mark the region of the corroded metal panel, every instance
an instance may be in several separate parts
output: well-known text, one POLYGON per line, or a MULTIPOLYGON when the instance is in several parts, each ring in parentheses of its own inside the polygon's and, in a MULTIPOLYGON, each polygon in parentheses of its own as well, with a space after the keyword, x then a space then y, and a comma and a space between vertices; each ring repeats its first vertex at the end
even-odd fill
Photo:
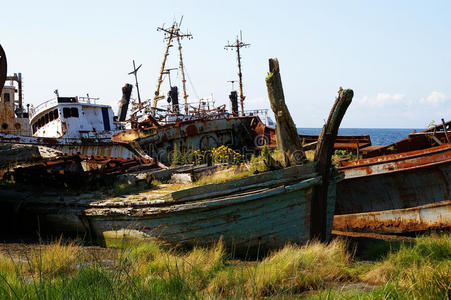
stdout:
POLYGON ((389 233, 403 233, 407 232, 428 230, 435 229, 445 229, 451 227, 451 200, 403 209, 378 211, 372 212, 352 214, 338 215, 334 216, 334 230, 349 232, 364 232, 389 233))
POLYGON ((255 130, 261 122, 258 117, 248 116, 243 117, 236 117, 201 119, 203 118, 177 122, 162 126, 158 128, 153 127, 132 129, 114 134, 112 138, 114 142, 126 144, 133 142, 137 142, 147 155, 155 158, 161 162, 169 162, 172 151, 188 152, 200 149, 206 150, 225 145, 233 149, 243 152, 256 148, 256 139, 258 135, 255 130))
POLYGON ((335 230, 347 230, 387 232, 399 232, 451 227, 451 222, 449 218, 449 202, 451 198, 451 144, 443 144, 443 145, 427 149, 387 155, 343 163, 339 170, 345 174, 345 179, 337 184, 337 200, 335 221, 334 226, 340 226, 335 230))
POLYGON ((403 153, 380 156, 358 160, 340 162, 340 171, 345 172, 345 178, 352 178, 390 173, 422 168, 429 166, 442 164, 451 162, 451 144, 443 144, 443 145, 423 150, 412 151, 403 153))
POLYGON ((60 151, 64 154, 78 154, 87 156, 94 155, 117 157, 130 158, 137 157, 125 145, 112 142, 108 135, 88 138, 56 138, 42 137, 24 136, 0 133, 0 143, 26 144, 31 145, 46 146, 60 151))

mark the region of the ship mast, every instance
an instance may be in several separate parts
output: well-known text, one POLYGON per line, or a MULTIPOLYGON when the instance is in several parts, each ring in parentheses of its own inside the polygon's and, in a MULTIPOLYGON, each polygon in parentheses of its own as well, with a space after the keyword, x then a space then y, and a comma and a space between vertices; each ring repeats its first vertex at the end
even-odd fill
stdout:
POLYGON ((176 37, 178 44, 180 67, 182 78, 182 84, 184 96, 185 109, 185 113, 188 114, 188 107, 187 100, 188 96, 186 90, 186 84, 184 68, 182 52, 181 40, 184 38, 192 39, 192 35, 189 33, 181 33, 180 28, 183 18, 183 16, 179 23, 175 22, 173 24, 170 28, 158 27, 156 31, 161 31, 165 33, 165 38, 167 41, 166 49, 161 68, 158 80, 152 107, 155 109, 157 105, 158 100, 164 97, 159 95, 159 94, 163 76, 165 73, 165 66, 167 58, 169 54, 169 48, 172 47, 172 40, 176 37))
POLYGON ((230 48, 236 48, 238 67, 238 72, 240 91, 240 97, 241 115, 244 116, 244 101, 245 97, 243 94, 242 71, 241 73, 241 63, 240 48, 250 46, 250 44, 243 43, 242 40, 242 33, 240 30, 240 38, 236 37, 236 41, 235 44, 230 44, 228 41, 228 44, 224 47, 226 50, 230 48))
POLYGON ((139 89, 137 75, 137 71, 141 68, 142 64, 136 68, 135 64, 135 60, 133 60, 133 71, 127 74, 131 75, 133 74, 135 78, 135 80, 137 91, 139 106, 141 106, 141 101, 139 89))

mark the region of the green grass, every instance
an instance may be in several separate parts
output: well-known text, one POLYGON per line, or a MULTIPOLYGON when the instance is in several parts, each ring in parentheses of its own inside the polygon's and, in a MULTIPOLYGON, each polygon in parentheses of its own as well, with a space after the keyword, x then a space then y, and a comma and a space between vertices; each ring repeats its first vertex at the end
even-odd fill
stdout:
POLYGON ((311 242, 305 246, 289 245, 256 261, 244 261, 232 258, 220 241, 211 247, 186 250, 175 248, 153 241, 124 240, 108 255, 104 254, 94 255, 89 253, 80 245, 60 240, 47 245, 41 245, 19 256, 0 255, 0 299, 206 299, 221 298, 232 299, 272 297, 276 298, 341 299, 447 299, 451 290, 451 234, 444 234, 440 236, 427 236, 416 238, 415 242, 395 247, 382 257, 368 261, 362 261, 352 255, 348 242, 338 239, 326 244, 311 242))

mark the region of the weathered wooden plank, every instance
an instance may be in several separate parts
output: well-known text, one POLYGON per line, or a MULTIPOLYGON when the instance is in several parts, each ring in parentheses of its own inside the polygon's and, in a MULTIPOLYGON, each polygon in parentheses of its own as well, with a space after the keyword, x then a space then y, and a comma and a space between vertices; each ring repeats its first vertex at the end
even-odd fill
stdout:
POLYGON ((272 187, 278 185, 283 185, 294 181, 295 180, 299 180, 301 181, 310 178, 317 177, 318 173, 316 172, 293 178, 286 178, 278 180, 274 180, 266 181, 262 183, 258 183, 249 185, 235 187, 231 189, 223 190, 202 194, 194 195, 183 198, 178 199, 177 202, 198 200, 204 198, 210 198, 229 195, 233 193, 237 193, 253 189, 265 187, 272 187))
MULTIPOLYGON (((139 215, 130 215, 124 214, 120 216, 99 215, 105 220, 113 222, 127 220, 135 218, 145 220, 149 220, 151 219, 158 223, 161 223, 169 227, 176 225, 184 226, 191 224, 203 223, 208 224, 216 219, 226 223, 236 218, 237 216, 246 215, 250 216, 259 214, 262 212, 270 214, 275 211, 283 209, 285 207, 281 204, 285 198, 278 195, 271 197, 271 201, 268 201, 269 197, 262 200, 266 202, 256 201, 252 201, 237 205, 230 205, 225 207, 202 210, 178 211, 170 214, 172 218, 171 220, 168 218, 169 214, 139 215), (246 204, 246 210, 244 207, 246 204)), ((289 205, 295 205, 306 191, 302 191, 301 196, 292 193, 289 194, 292 200, 286 204, 289 205)), ((311 187, 306 190, 310 193, 311 187)), ((302 218, 302 216, 297 216, 298 218, 302 218)), ((288 209, 286 212, 291 213, 288 209)))
POLYGON ((149 215, 154 215, 172 213, 180 211, 196 210, 201 209, 209 209, 228 206, 231 205, 237 205, 244 202, 253 201, 282 194, 288 192, 295 191, 319 184, 322 178, 318 176, 287 187, 282 186, 270 189, 266 189, 254 191, 251 193, 242 193, 230 196, 211 199, 206 199, 203 201, 183 203, 184 204, 177 204, 165 207, 149 207, 138 209, 117 209, 113 208, 91 209, 86 210, 86 215, 122 215, 126 214, 131 215, 138 212, 140 216, 149 215))
POLYGON ((316 169, 316 163, 311 162, 300 166, 295 166, 263 173, 254 175, 247 177, 235 180, 231 180, 223 183, 217 184, 208 184, 174 192, 171 195, 174 200, 184 198, 190 196, 226 190, 238 187, 242 187, 255 184, 262 183, 266 181, 275 180, 279 180, 285 178, 292 178, 294 180, 307 174, 314 173, 316 169))

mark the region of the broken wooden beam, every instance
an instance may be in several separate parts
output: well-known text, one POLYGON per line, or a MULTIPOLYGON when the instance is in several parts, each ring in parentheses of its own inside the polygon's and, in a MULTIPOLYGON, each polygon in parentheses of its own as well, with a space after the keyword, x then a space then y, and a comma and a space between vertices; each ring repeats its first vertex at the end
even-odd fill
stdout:
POLYGON ((287 107, 285 101, 281 79, 279 65, 277 58, 269 59, 269 73, 266 78, 266 82, 270 104, 275 116, 276 124, 277 149, 283 153, 285 160, 285 166, 300 164, 305 160, 305 154, 302 147, 301 141, 298 136, 296 127, 294 123, 287 107))
POLYGON ((340 125, 346 111, 352 101, 353 95, 353 91, 349 89, 344 90, 340 88, 338 95, 332 108, 327 121, 323 127, 319 137, 315 153, 314 160, 318 162, 318 171, 322 178, 323 184, 315 188, 314 194, 311 207, 311 236, 318 238, 321 242, 327 240, 327 233, 326 229, 327 225, 327 196, 328 188, 331 172, 331 159, 334 149, 334 144, 338 131, 340 125))

